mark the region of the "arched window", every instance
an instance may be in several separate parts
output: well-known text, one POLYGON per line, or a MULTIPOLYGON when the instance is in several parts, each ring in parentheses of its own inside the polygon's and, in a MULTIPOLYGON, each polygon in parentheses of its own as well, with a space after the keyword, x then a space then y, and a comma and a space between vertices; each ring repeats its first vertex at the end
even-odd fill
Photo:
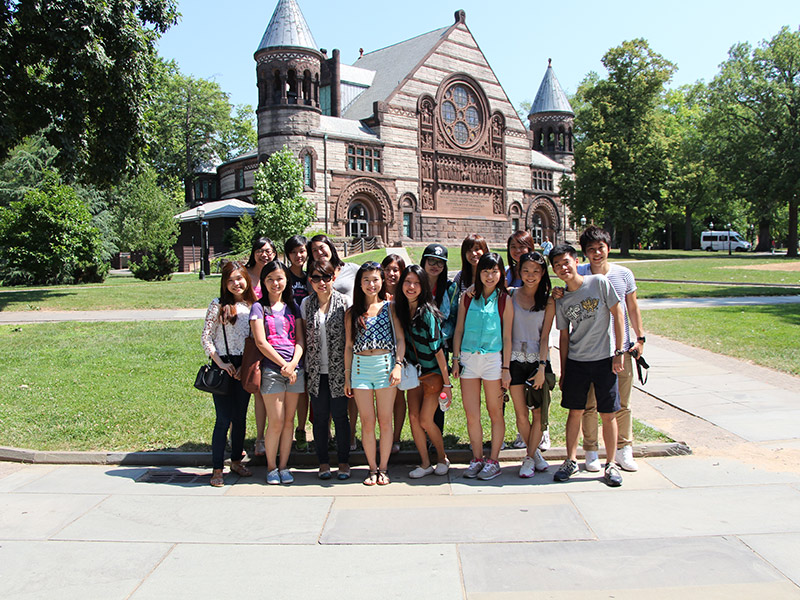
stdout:
POLYGON ((279 104, 283 93, 281 76, 280 71, 276 69, 273 74, 273 104, 279 104))
POLYGON ((306 105, 312 105, 312 79, 310 70, 305 70, 303 74, 303 82, 302 86, 303 90, 303 103, 306 105))
POLYGON ((440 101, 439 116, 447 135, 460 146, 470 146, 477 142, 483 130, 486 123, 485 109, 478 93, 471 85, 463 81, 457 81, 445 89, 440 101))
POLYGON ((364 205, 359 203, 353 203, 348 212, 348 222, 347 227, 349 236, 354 237, 367 237, 369 233, 368 213, 364 205))
POLYGON ((313 159, 310 153, 306 153, 303 158, 304 182, 305 187, 309 188, 313 188, 313 159))
POLYGON ((289 70, 287 79, 288 87, 288 92, 287 96, 288 104, 298 104, 298 86, 297 75, 295 70, 289 70))

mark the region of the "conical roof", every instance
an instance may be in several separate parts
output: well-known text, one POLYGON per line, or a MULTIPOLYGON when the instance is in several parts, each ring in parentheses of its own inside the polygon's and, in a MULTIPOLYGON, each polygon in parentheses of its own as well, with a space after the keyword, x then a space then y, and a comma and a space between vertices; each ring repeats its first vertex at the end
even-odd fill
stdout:
POLYGON ((311 48, 317 51, 317 46, 310 29, 298 5, 296 0, 279 0, 268 26, 256 52, 266 48, 286 46, 311 48))
POLYGON ((539 113, 558 112, 568 113, 574 115, 572 108, 555 75, 551 63, 551 59, 548 59, 548 66, 545 74, 529 113, 531 115, 539 113))

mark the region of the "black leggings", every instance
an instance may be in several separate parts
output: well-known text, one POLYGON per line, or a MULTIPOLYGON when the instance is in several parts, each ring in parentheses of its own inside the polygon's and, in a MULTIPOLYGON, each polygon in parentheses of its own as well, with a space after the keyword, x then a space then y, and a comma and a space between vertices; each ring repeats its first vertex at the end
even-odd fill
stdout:
POLYGON ((328 424, 331 417, 334 423, 337 448, 338 462, 342 464, 349 464, 350 440, 350 428, 348 414, 348 400, 347 396, 331 397, 328 375, 320 375, 318 396, 310 395, 310 399, 313 411, 313 433, 317 457, 320 464, 329 464, 328 437, 329 433, 328 424))
POLYGON ((216 412, 216 420, 212 437, 212 465, 214 469, 222 469, 224 464, 224 454, 228 428, 231 427, 231 460, 240 460, 243 454, 244 441, 245 437, 247 412, 250 398, 250 393, 244 390, 239 380, 231 379, 228 395, 213 394, 214 403, 216 412))

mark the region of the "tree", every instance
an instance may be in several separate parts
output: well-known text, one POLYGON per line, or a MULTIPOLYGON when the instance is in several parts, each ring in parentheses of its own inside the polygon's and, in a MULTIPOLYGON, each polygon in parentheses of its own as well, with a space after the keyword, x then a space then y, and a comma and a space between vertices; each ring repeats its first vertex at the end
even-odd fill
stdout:
POLYGON ((145 115, 149 140, 146 152, 146 159, 158 173, 160 184, 174 178, 185 182, 187 197, 191 197, 191 181, 197 169, 224 160, 229 160, 243 153, 252 151, 256 148, 257 138, 253 121, 253 108, 245 105, 236 107, 231 105, 226 94, 216 82, 189 76, 182 74, 174 61, 158 60, 152 84, 153 97, 145 115))
POLYGON ((119 245, 122 250, 138 253, 144 255, 131 268, 135 276, 146 280, 161 279, 169 279, 178 266, 178 261, 172 249, 178 237, 179 227, 174 215, 179 212, 183 204, 183 199, 177 187, 173 186, 173 194, 168 194, 157 184, 157 175, 153 169, 146 169, 134 178, 117 187, 114 192, 115 199, 114 206, 115 225, 119 238, 119 245))
POLYGON ((256 203, 256 229, 260 235, 265 235, 280 245, 290 236, 304 232, 315 218, 315 206, 301 196, 303 189, 303 170, 299 162, 285 145, 282 150, 272 154, 266 162, 260 165, 255 175, 254 196, 256 203))
POLYGON ((175 0, 76 0, 57 2, 3 0, 0 32, 0 116, 0 158, 27 136, 45 129, 47 138, 59 151, 57 168, 69 180, 79 179, 92 183, 107 184, 135 166, 144 141, 141 116, 144 109, 157 38, 178 19, 175 0))
POLYGON ((0 206, 8 206, 9 202, 21 200, 28 191, 39 188, 45 182, 45 174, 56 170, 55 163, 59 151, 47 141, 43 134, 38 134, 24 139, 9 152, 7 159, 0 163, 0 206))
POLYGON ((55 171, 46 173, 44 184, 40 188, 27 191, 22 200, 11 202, 8 207, 0 208, 0 276, 5 284, 53 284, 103 280, 109 266, 101 260, 102 242, 98 229, 93 225, 91 212, 72 187, 63 183, 55 171))
POLYGON ((708 132, 715 137, 718 150, 713 157, 720 171, 732 187, 751 204, 752 215, 759 220, 759 244, 756 250, 768 250, 771 241, 770 227, 783 206, 788 206, 788 254, 796 257, 798 252, 798 195, 800 191, 800 31, 791 31, 785 26, 776 36, 753 49, 748 43, 735 44, 730 50, 728 59, 721 65, 720 72, 710 85, 710 112, 708 120, 708 132))
POLYGON ((667 175, 667 160, 665 142, 656 117, 656 110, 667 83, 675 69, 674 65, 652 50, 644 39, 636 39, 609 50, 601 60, 608 72, 607 79, 599 79, 592 73, 585 79, 578 91, 578 109, 576 114, 575 185, 567 184, 562 191, 573 214, 585 215, 599 222, 613 225, 619 236, 621 255, 628 255, 633 230, 647 225, 654 215, 667 175))

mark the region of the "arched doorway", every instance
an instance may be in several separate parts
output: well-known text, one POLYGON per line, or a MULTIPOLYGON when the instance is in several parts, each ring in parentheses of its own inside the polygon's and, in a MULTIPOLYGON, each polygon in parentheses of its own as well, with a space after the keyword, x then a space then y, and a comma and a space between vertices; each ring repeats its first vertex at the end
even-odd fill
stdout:
POLYGON ((531 234, 535 242, 540 247, 544 238, 544 229, 541 214, 539 213, 534 213, 531 223, 531 234))
POLYGON ((348 209, 347 232, 347 236, 359 238, 364 237, 369 237, 369 213, 365 205, 359 201, 353 201, 348 209))

